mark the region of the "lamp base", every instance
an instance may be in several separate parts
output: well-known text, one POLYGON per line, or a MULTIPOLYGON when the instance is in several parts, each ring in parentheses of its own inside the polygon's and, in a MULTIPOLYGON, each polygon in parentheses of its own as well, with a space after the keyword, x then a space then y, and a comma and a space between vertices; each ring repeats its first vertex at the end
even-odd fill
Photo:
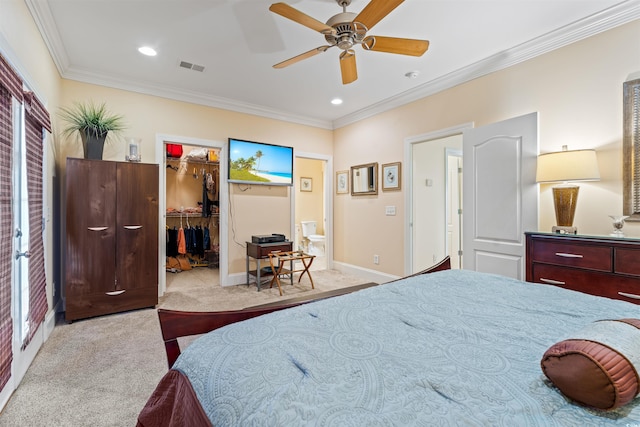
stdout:
POLYGON ((561 234, 577 234, 577 227, 569 226, 553 226, 552 228, 552 232, 554 233, 561 234))

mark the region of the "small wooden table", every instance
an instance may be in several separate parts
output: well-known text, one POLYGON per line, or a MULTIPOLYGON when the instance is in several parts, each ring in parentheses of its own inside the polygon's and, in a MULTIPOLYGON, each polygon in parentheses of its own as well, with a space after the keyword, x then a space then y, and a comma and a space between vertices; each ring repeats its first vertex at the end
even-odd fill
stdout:
POLYGON ((298 282, 299 284, 305 273, 306 273, 310 280, 312 289, 315 289, 312 277, 310 273, 309 269, 313 262, 315 255, 310 255, 300 251, 286 251, 282 252, 269 253, 269 257, 271 269, 274 274, 270 283, 270 289, 275 281, 278 286, 281 297, 283 293, 280 280, 280 275, 289 275, 291 279, 291 283, 293 286, 293 277, 295 272, 301 272, 298 282), (303 268, 295 270, 293 264, 297 261, 301 261, 303 268), (289 262, 289 269, 284 269, 285 262, 289 262))
POLYGON ((261 260, 266 260, 270 252, 275 252, 292 251, 292 242, 288 241, 283 242, 265 243, 258 243, 246 242, 246 275, 247 285, 249 285, 251 276, 255 277, 257 289, 260 292, 262 279, 267 278, 272 274, 273 270, 270 272, 262 272, 261 267, 261 260), (257 267, 256 270, 250 270, 250 258, 253 258, 256 262, 257 267))

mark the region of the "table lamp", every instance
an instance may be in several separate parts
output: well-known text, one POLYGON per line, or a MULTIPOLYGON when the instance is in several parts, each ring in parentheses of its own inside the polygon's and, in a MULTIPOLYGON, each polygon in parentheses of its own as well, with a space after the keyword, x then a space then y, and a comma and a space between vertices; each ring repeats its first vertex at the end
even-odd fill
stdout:
POLYGON ((545 153, 538 156, 536 182, 541 183, 547 183, 562 182, 553 188, 554 205, 557 225, 552 228, 552 232, 564 234, 577 234, 577 228, 573 224, 579 189, 577 185, 569 183, 573 181, 598 181, 600 177, 595 150, 578 150, 568 151, 566 144, 560 152, 545 153))

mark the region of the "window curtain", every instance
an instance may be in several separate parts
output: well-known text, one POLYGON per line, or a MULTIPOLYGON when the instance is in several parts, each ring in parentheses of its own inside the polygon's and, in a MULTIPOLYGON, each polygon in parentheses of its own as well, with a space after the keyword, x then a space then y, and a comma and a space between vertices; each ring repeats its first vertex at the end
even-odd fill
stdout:
POLYGON ((11 375, 12 351, 12 339, 13 333, 11 313, 11 304, 12 288, 11 273, 13 260, 11 251, 13 246, 12 176, 13 142, 13 130, 12 97, 22 101, 22 80, 0 54, 0 390, 6 385, 11 375))
POLYGON ((32 92, 25 92, 24 97, 25 115, 26 151, 27 185, 29 212, 29 250, 30 256, 28 260, 29 266, 29 322, 30 326, 29 335, 23 344, 23 348, 27 345, 37 330, 37 326, 44 320, 48 308, 46 296, 46 280, 44 264, 44 246, 43 242, 44 228, 43 201, 43 146, 45 134, 43 128, 51 132, 51 126, 49 114, 32 92))

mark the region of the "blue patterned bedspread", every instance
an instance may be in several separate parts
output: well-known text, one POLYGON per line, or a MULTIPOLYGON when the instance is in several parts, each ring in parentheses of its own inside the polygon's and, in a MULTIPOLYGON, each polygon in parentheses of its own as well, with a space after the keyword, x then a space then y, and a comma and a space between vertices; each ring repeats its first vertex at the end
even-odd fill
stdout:
POLYGON ((573 405, 548 383, 540 368, 541 357, 549 346, 595 320, 640 317, 640 306, 579 293, 548 285, 525 283, 499 276, 459 270, 450 270, 378 286, 340 297, 319 301, 224 327, 199 338, 183 352, 174 367, 187 375, 204 409, 215 426, 582 426, 610 425, 640 427, 640 398, 618 410, 606 413, 573 405))

